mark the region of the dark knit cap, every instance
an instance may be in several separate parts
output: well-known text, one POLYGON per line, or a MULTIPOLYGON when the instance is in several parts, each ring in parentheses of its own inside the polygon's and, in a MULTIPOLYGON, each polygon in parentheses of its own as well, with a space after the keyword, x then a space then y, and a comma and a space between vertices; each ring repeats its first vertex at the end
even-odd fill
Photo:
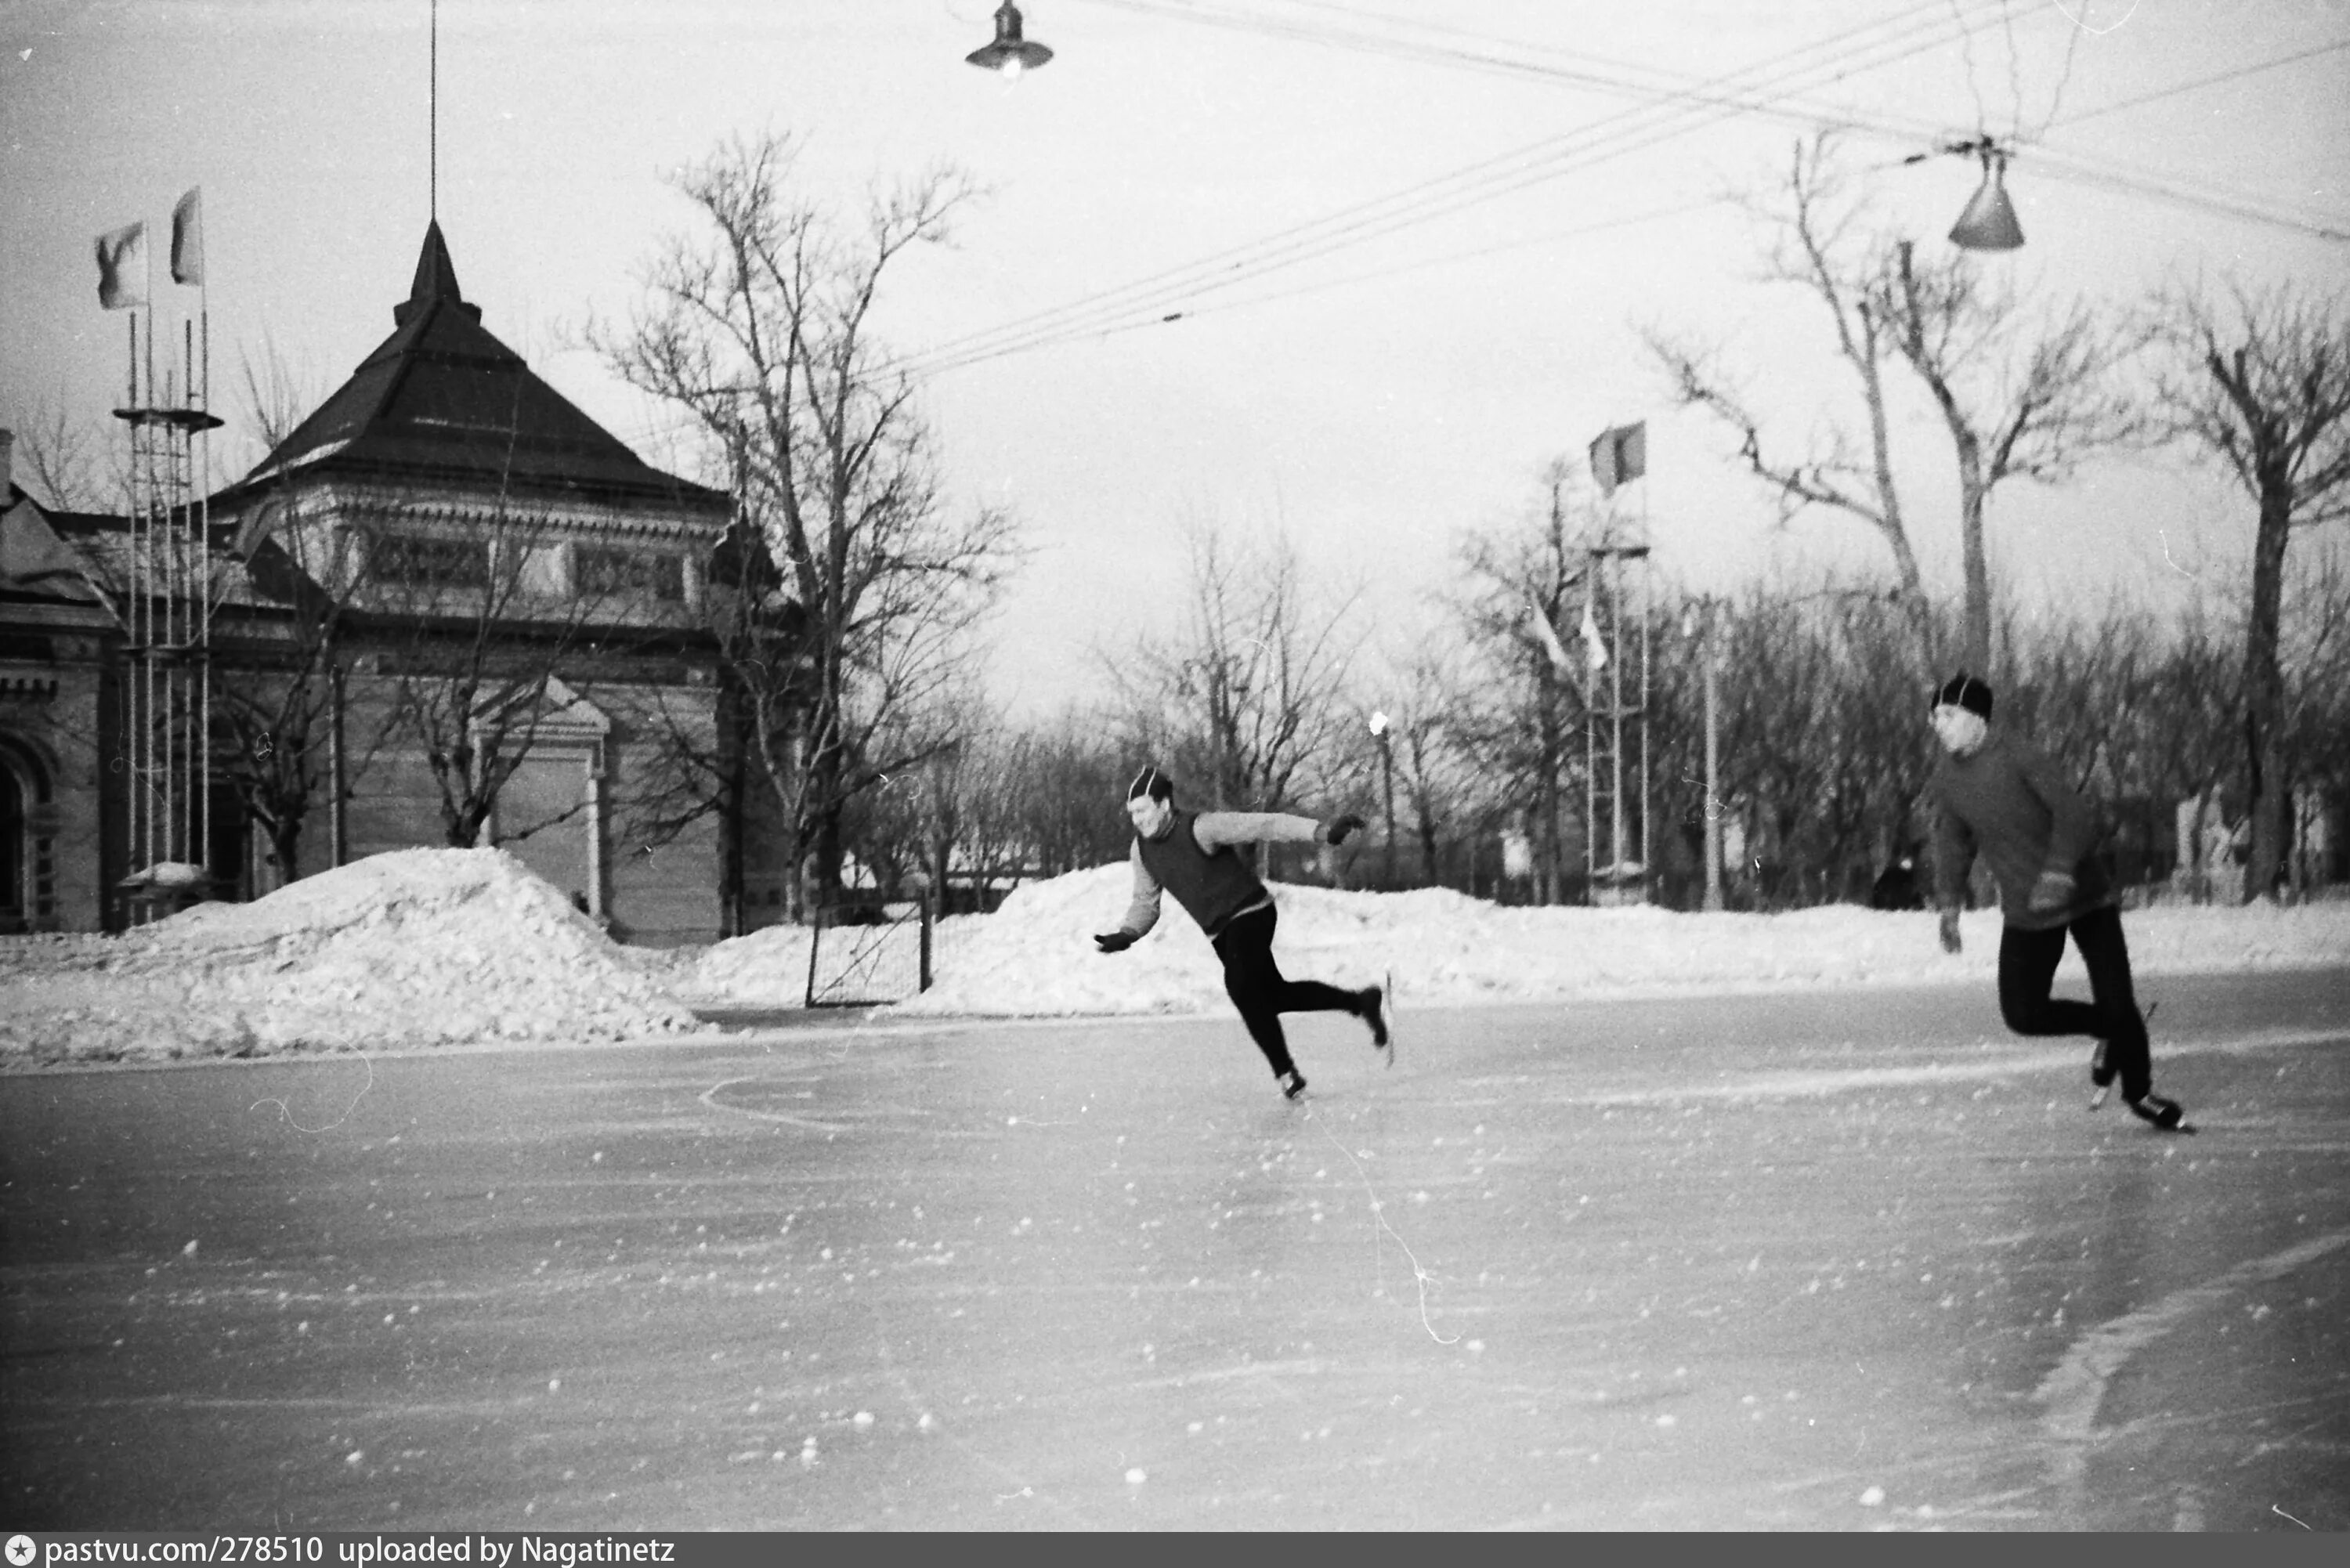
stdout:
POLYGON ((1171 801, 1174 788, 1172 781, 1154 764, 1146 764, 1130 784, 1127 797, 1129 801, 1146 794, 1162 801, 1171 801))
POLYGON ((1939 691, 1935 705, 1954 705, 1974 713, 1987 721, 1992 716, 1993 692, 1987 683, 1961 670, 1939 691))

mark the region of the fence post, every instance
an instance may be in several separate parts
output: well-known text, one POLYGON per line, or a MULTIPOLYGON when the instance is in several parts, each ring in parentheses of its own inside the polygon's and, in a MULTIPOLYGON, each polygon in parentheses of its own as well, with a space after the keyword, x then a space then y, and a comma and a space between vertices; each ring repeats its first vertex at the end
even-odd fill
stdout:
POLYGON ((817 959, 823 923, 823 912, 821 908, 812 908, 808 910, 810 929, 810 954, 804 994, 804 1007, 813 1009, 816 1005, 815 981, 817 971, 817 959))
POLYGON ((933 888, 924 888, 919 897, 920 944, 919 991, 927 992, 932 985, 933 888))

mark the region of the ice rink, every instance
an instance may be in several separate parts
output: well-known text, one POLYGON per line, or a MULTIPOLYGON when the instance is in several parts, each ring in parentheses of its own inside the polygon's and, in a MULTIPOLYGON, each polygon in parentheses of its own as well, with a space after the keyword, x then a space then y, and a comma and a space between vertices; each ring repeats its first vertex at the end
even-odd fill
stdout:
POLYGON ((1385 1071, 1348 1020, 1292 1021, 1309 1101, 1284 1104, 1235 1019, 868 1023, 847 1017, 656 1044, 427 1051, 0 1077, 2 1526, 25 1530, 832 1529, 2350 1529, 2350 970, 2151 981, 2158 1088, 2187 1102, 2197 1136, 2166 1136, 2087 1099, 2086 1045, 2007 1037, 1987 986, 1577 1005, 1405 1008, 1399 1064, 1385 1071))

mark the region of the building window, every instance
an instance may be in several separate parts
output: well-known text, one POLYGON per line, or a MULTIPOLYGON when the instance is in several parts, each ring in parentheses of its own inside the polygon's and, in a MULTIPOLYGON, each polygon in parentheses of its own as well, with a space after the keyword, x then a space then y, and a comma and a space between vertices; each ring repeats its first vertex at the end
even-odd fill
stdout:
POLYGON ((686 598, 682 556, 608 546, 578 546, 575 563, 577 590, 582 597, 608 597, 681 603, 686 598))
POLYGON ((373 549, 373 569, 381 579, 420 587, 475 588, 487 587, 491 576, 489 543, 482 540, 429 538, 393 535, 377 537, 373 549))

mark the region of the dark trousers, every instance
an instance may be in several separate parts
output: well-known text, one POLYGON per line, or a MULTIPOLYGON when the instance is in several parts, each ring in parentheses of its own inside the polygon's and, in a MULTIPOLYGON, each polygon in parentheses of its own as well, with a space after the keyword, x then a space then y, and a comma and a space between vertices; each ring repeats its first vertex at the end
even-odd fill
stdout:
POLYGON ((1232 919, 1211 941, 1222 964, 1226 991, 1276 1077, 1295 1070, 1278 1014, 1288 1012, 1357 1011, 1360 1001, 1357 993, 1317 981, 1286 980, 1271 952, 1276 924, 1276 909, 1270 907, 1232 919))
POLYGON ((2087 911, 2066 926, 2043 930, 2024 930, 2010 926, 2003 932, 1999 962, 1999 994, 2003 1019, 2012 1030, 2027 1036, 2086 1035, 2108 1042, 2106 1066, 2118 1075, 2125 1100, 2137 1101, 2150 1090, 2150 1057, 2147 1028, 2134 999, 2132 978, 2118 910, 2109 907, 2087 911), (2051 991, 2068 932, 2083 957, 2094 1001, 2053 1000, 2051 991))

